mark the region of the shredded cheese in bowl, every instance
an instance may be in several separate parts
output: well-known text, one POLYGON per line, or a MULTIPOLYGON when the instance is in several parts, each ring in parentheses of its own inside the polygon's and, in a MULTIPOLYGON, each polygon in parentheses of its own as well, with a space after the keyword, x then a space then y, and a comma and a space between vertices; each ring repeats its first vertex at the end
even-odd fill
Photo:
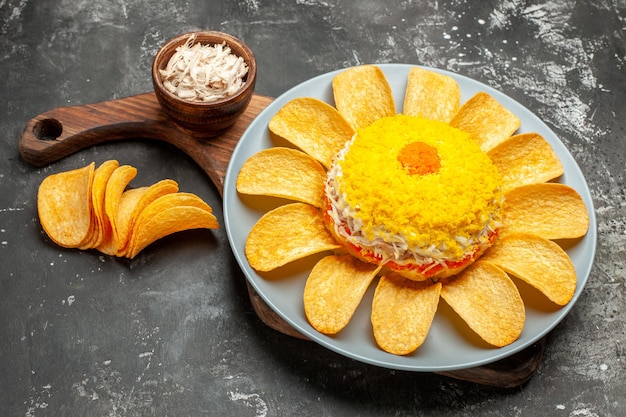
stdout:
POLYGON ((178 47, 164 69, 159 70, 163 85, 169 92, 183 99, 194 102, 211 102, 232 96, 238 92, 244 84, 244 78, 248 72, 248 67, 242 57, 235 55, 225 43, 212 45, 205 45, 195 42, 196 35, 192 34, 183 45, 178 47))

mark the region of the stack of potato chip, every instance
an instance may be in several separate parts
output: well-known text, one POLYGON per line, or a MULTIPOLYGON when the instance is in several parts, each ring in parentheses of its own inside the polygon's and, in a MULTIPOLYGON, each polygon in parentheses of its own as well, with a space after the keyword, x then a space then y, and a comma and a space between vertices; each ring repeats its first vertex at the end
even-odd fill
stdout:
POLYGON ((120 165, 118 161, 108 160, 97 167, 92 163, 84 167, 51 175, 43 180, 38 190, 38 213, 42 227, 52 241, 65 248, 96 249, 108 255, 133 258, 147 246, 161 238, 179 231, 202 228, 215 229, 219 226, 210 206, 195 194, 179 192, 176 181, 166 179, 147 187, 127 188, 137 173, 136 168, 128 165, 120 165))

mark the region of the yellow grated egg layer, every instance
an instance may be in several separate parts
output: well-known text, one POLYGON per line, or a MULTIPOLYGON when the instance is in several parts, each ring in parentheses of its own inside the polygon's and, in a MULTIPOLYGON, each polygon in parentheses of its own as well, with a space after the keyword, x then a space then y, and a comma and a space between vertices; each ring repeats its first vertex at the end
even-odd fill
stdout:
POLYGON ((474 239, 482 235, 486 227, 494 227, 500 211, 502 196, 500 191, 501 177, 492 162, 467 133, 441 122, 404 115, 397 115, 381 119, 366 128, 359 130, 343 159, 336 162, 342 166, 338 178, 339 192, 363 223, 362 231, 368 239, 382 238, 388 241, 387 236, 402 236, 410 247, 430 248, 435 247, 446 252, 451 259, 463 257, 465 250, 457 238, 474 239), (423 142, 435 148, 440 159, 439 172, 422 175, 411 174, 398 159, 398 155, 405 146, 413 142, 423 142))

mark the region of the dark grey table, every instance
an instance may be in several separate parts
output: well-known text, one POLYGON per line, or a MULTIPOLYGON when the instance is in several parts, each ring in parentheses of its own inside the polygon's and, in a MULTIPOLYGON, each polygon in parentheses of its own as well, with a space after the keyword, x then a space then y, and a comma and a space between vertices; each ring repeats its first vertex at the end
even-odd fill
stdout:
POLYGON ((114 1, 7 0, 0 2, 0 63, 2 70, 0 128, 0 416, 231 416, 334 415, 385 416, 626 416, 626 222, 625 173, 626 139, 626 1, 609 1, 303 1, 167 1, 126 0, 114 1), (309 342, 278 333, 261 322, 252 309, 243 276, 233 258, 224 229, 184 233, 161 240, 132 261, 54 246, 43 233, 37 219, 36 200, 38 183, 51 173, 113 158, 138 167, 137 184, 149 184, 163 178, 176 178, 182 190, 194 192, 208 201, 222 221, 221 199, 212 183, 186 155, 169 145, 137 139, 90 148, 39 169, 22 161, 16 143, 27 120, 52 108, 109 100, 151 91, 150 68, 152 58, 164 40, 195 28, 221 30, 242 38, 254 49, 259 65, 257 93, 274 97, 314 75, 357 64, 391 62, 421 64, 458 72, 501 90, 536 113, 560 136, 583 170, 594 198, 599 236, 596 259, 586 290, 565 320, 549 335, 541 365, 528 383, 513 389, 489 387, 433 374, 388 370, 354 361, 309 342))

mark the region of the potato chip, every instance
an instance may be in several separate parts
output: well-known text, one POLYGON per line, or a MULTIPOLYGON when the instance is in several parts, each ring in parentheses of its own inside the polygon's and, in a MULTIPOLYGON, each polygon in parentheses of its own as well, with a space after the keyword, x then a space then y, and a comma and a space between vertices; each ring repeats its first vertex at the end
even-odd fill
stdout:
POLYGON ((206 228, 214 229, 219 227, 216 217, 212 213, 212 208, 197 195, 190 193, 180 192, 176 193, 167 193, 160 196, 149 203, 139 212, 129 236, 129 241, 123 255, 132 259, 148 245, 169 234, 191 229, 206 228), (192 217, 197 215, 197 219, 192 217))
POLYGON ((291 262, 323 251, 336 249, 341 247, 331 236, 324 225, 321 214, 316 208, 304 203, 291 203, 277 208, 268 212, 262 216, 250 231, 246 243, 245 252, 251 267, 258 271, 270 271, 291 262))
MULTIPOLYGON (((89 197, 90 213, 90 228, 88 233, 83 240, 76 248, 83 249, 88 249, 92 247, 91 245, 99 238, 99 227, 94 208, 92 199, 89 197)), ((90 171, 90 178, 89 180, 88 191, 90 197, 93 193, 93 182, 95 175, 95 163, 92 163, 93 167, 90 171)))
POLYGON ((269 123, 269 131, 296 146, 317 160, 328 168, 334 156, 354 134, 353 130, 345 119, 339 114, 335 108, 320 100, 306 97, 293 99, 283 106, 272 118, 269 123))
POLYGON ((117 221, 118 238, 116 255, 120 254, 128 243, 128 238, 132 229, 130 224, 135 222, 136 218, 133 218, 133 214, 134 210, 143 196, 149 188, 145 186, 143 187, 128 189, 122 193, 116 217, 117 221))
POLYGON ((567 253, 556 243, 532 234, 514 233, 500 237, 481 259, 493 263, 507 272, 521 279, 540 291, 549 299, 558 305, 562 306, 567 304, 573 296, 576 288, 576 271, 567 253))
POLYGON ((74 248, 79 246, 89 239, 92 228, 91 190, 95 165, 92 163, 84 167, 51 175, 45 178, 41 183, 38 190, 38 215, 43 229, 53 242, 62 247, 74 248))
POLYGON ((412 67, 408 76, 408 82, 404 102, 403 114, 414 116, 418 116, 433 120, 445 122, 449 122, 458 111, 460 106, 461 91, 459 85, 452 77, 418 67, 412 67))
POLYGON ((156 212, 152 215, 144 218, 145 221, 139 222, 133 230, 133 236, 132 245, 129 252, 125 253, 127 257, 132 259, 147 246, 164 237, 171 234, 187 230, 204 228, 209 229, 213 229, 218 228, 218 223, 214 214, 204 208, 193 206, 184 206, 174 205, 164 210, 156 212))
POLYGON ((363 65, 344 70, 334 77, 332 83, 335 105, 340 114, 345 118, 355 131, 368 126, 379 118, 396 115, 395 104, 391 89, 383 72, 379 67, 372 65, 363 65))
POLYGON ((128 165, 123 165, 116 168, 111 175, 106 185, 104 207, 107 218, 112 232, 106 237, 96 249, 108 255, 116 255, 119 241, 119 234, 117 222, 117 214, 122 195, 128 185, 137 174, 136 168, 128 165))
POLYGON ((525 321, 525 309, 523 301, 516 286, 503 270, 487 262, 478 261, 458 275, 445 281, 440 295, 460 317, 467 323, 469 327, 485 341, 494 346, 500 347, 508 345, 518 339, 523 329, 525 321))
POLYGON ((165 193, 154 199, 141 210, 137 212, 137 217, 134 222, 133 229, 128 233, 132 234, 136 233, 136 228, 141 227, 141 224, 146 222, 160 212, 167 210, 174 207, 194 207, 212 213, 212 208, 198 196, 192 193, 178 192, 176 193, 165 193))
MULTIPOLYGON (((119 165, 118 161, 114 160, 107 160, 95 169, 92 185, 91 202, 96 226, 96 230, 94 234, 94 238, 90 243, 88 248, 93 248, 97 247, 106 239, 110 239, 111 228, 104 207, 104 203, 106 187, 109 179, 113 172, 119 165)), ((82 249, 88 249, 86 247, 82 249)))
POLYGON ((118 209, 117 220, 118 231, 117 256, 124 256, 127 247, 131 236, 131 232, 137 219, 143 210, 151 203, 163 195, 177 193, 179 188, 176 182, 169 179, 164 179, 148 187, 143 187, 126 190, 122 195, 118 209))
POLYGON ((151 217, 154 213, 178 206, 190 206, 199 208, 212 213, 212 208, 203 200, 199 196, 192 193, 184 192, 178 192, 176 193, 167 193, 155 199, 140 212, 140 217, 151 217))
POLYGON ((375 291, 372 307, 371 319, 375 338, 379 347, 389 353, 400 355, 405 355, 414 351, 423 344, 429 332, 437 307, 442 286, 441 283, 421 282, 413 281, 392 273, 381 277, 375 291))
POLYGON ((99 237, 99 230, 96 217, 95 218, 94 210, 92 205, 90 205, 90 227, 89 231, 83 240, 76 248, 81 249, 87 249, 91 248, 94 243, 99 237))
POLYGON ((499 103, 497 100, 487 93, 483 92, 479 92, 462 105, 458 112, 450 122, 451 126, 458 128, 472 135, 484 152, 486 152, 498 145, 512 135, 520 126, 520 119, 499 103))
POLYGON ((502 176, 503 181, 502 190, 506 191, 519 186, 546 182, 561 176, 564 172, 562 164, 550 145, 542 136, 536 133, 525 133, 513 136, 496 146, 487 153, 502 176))
POLYGON ((305 313, 310 324, 318 331, 325 334, 335 334, 342 330, 349 322, 362 299, 367 289, 381 268, 372 264, 362 262, 349 255, 336 256, 330 255, 320 260, 312 270, 307 280, 303 296, 305 313))
POLYGON ((552 183, 526 185, 516 188, 505 194, 503 225, 504 230, 508 232, 518 232, 535 234, 547 239, 560 239, 577 238, 586 234, 589 226, 589 219, 587 209, 580 195, 572 188, 564 184, 552 183))
POLYGON ((323 207, 323 197, 326 172, 320 163, 310 156, 302 152, 287 148, 275 147, 256 153, 243 164, 236 180, 237 191, 244 194, 273 196, 292 200, 307 203, 319 208, 323 207))

